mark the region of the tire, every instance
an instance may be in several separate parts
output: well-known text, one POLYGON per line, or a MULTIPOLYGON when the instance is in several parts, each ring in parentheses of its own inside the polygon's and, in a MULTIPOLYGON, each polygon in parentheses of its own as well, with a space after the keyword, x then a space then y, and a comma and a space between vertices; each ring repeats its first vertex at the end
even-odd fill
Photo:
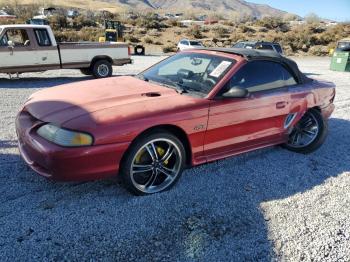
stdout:
POLYGON ((317 150, 324 142, 327 136, 328 132, 328 122, 324 119, 319 111, 315 109, 309 109, 299 121, 296 125, 292 131, 289 136, 288 142, 282 145, 285 148, 291 151, 304 154, 308 154, 313 152, 317 150), (302 134, 300 138, 304 137, 304 141, 305 138, 310 139, 309 143, 302 144, 298 145, 298 143, 292 143, 299 139, 295 137, 297 133, 302 134), (315 133, 312 140, 309 134, 315 133), (317 124, 317 131, 315 132, 316 129, 314 128, 317 124))
POLYGON ((113 71, 112 65, 109 61, 105 60, 97 60, 92 66, 92 73, 95 78, 104 78, 109 77, 112 75, 113 71))
POLYGON ((82 74, 87 75, 93 75, 93 74, 90 68, 81 68, 80 70, 82 74))
POLYGON ((186 153, 182 142, 174 135, 163 130, 159 130, 143 136, 139 138, 131 145, 123 159, 121 164, 120 173, 122 181, 128 191, 135 195, 148 195, 168 190, 175 185, 180 178, 186 163, 186 153))
POLYGON ((145 47, 141 45, 138 45, 134 47, 134 54, 137 55, 145 55, 145 47))

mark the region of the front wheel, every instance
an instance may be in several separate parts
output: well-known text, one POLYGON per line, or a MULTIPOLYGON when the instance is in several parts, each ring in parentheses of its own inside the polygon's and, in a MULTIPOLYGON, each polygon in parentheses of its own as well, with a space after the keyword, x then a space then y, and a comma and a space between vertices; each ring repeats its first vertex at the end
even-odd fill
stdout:
POLYGON ((121 166, 121 175, 126 188, 132 193, 136 195, 148 195, 164 191, 169 189, 177 182, 181 175, 185 165, 186 157, 184 146, 178 138, 170 133, 162 131, 163 132, 156 132, 137 140, 128 151, 121 166))
POLYGON ((328 124, 319 111, 315 109, 309 109, 294 127, 289 136, 287 144, 282 145, 287 149, 295 152, 307 154, 315 151, 322 145, 325 140, 328 133, 328 124))
POLYGON ((92 72, 94 77, 97 78, 104 78, 109 77, 112 75, 113 71, 112 65, 109 61, 105 60, 97 60, 92 66, 92 72))

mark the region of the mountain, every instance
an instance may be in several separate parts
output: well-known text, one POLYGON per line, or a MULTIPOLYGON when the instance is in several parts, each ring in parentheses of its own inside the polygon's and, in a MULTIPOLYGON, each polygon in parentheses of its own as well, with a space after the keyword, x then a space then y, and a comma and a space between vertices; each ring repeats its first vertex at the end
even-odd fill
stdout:
MULTIPOLYGON (((45 7, 47 7, 53 4, 59 6, 70 7, 82 9, 99 10, 103 9, 113 12, 122 12, 127 10, 132 11, 152 11, 162 13, 170 12, 179 13, 179 12, 190 13, 197 15, 209 13, 217 13, 225 16, 234 15, 245 16, 243 15, 253 16, 259 18, 266 16, 283 16, 287 14, 287 12, 265 5, 252 3, 242 0, 57 0, 53 1, 49 0, 39 0, 39 2, 43 2, 45 7)), ((21 4, 33 4, 33 0, 20 0, 21 4)), ((0 4, 6 5, 9 0, 0 0, 0 4)))
POLYGON ((242 0, 172 0, 108 0, 109 4, 115 3, 120 5, 128 9, 137 10, 151 10, 155 11, 158 10, 168 12, 172 11, 177 12, 215 12, 223 14, 234 13, 240 15, 247 15, 256 17, 260 18, 266 16, 282 16, 288 13, 287 12, 277 9, 271 7, 267 5, 258 4, 252 3, 242 0))

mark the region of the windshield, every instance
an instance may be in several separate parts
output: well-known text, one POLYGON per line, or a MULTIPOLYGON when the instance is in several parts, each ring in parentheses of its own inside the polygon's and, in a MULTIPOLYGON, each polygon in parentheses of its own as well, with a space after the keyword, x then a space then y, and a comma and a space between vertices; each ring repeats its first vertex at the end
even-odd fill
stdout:
POLYGON ((350 42, 339 42, 337 46, 337 51, 350 51, 350 42))
POLYGON ((281 54, 283 53, 281 46, 279 44, 275 44, 274 46, 277 52, 281 54))
POLYGON ((202 44, 200 42, 196 41, 190 41, 190 45, 195 46, 202 46, 202 44))
POLYGON ((241 42, 237 43, 234 45, 232 46, 235 48, 244 48, 245 44, 241 42))
POLYGON ((182 93, 193 93, 202 96, 206 96, 230 69, 236 62, 235 60, 223 57, 212 55, 188 52, 181 52, 157 64, 138 75, 137 77, 146 81, 152 81, 175 89, 182 93))

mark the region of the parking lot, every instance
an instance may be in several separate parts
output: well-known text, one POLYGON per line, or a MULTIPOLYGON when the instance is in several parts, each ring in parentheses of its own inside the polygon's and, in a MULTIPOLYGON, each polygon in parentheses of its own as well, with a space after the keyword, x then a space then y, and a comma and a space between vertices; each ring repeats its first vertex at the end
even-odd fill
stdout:
MULTIPOLYGON (((66 70, 24 74, 18 79, 9 80, 5 74, 0 76, 0 261, 52 260, 78 260, 131 261, 265 261, 273 260, 284 261, 350 261, 350 73, 334 72, 329 70, 330 58, 305 57, 295 59, 303 71, 311 77, 332 81, 337 84, 336 109, 329 122, 329 135, 324 145, 315 153, 308 155, 296 154, 277 147, 260 150, 186 170, 178 184, 171 191, 146 197, 133 197, 113 179, 86 183, 62 183, 52 182, 38 176, 25 165, 18 153, 14 123, 16 114, 28 96, 38 90, 66 83, 92 79, 75 70, 66 70)), ((145 56, 133 58, 135 64, 114 68, 116 75, 133 75, 165 57, 145 56)))

